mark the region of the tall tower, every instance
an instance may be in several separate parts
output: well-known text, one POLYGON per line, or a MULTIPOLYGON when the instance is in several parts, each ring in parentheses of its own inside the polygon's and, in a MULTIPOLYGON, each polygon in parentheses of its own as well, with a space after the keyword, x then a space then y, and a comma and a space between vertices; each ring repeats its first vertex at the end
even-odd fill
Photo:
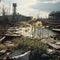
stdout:
POLYGON ((16 5, 17 7, 16 3, 13 3, 13 13, 15 16, 16 12, 16 5))
POLYGON ((17 4, 15 3, 13 3, 13 12, 12 21, 12 25, 15 26, 16 26, 17 21, 17 17, 16 10, 17 4))

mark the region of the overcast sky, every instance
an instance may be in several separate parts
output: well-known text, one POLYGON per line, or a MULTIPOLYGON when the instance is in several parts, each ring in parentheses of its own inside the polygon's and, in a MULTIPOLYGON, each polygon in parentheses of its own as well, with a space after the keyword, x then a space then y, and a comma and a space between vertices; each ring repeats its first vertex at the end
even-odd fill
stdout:
POLYGON ((5 7, 10 8, 9 11, 10 9, 10 13, 12 13, 12 3, 17 3, 17 14, 19 12, 21 14, 29 16, 34 16, 35 17, 39 15, 41 17, 45 17, 43 18, 48 17, 48 14, 52 11, 60 11, 60 0, 2 0, 1 4, 0 2, 0 7, 3 6, 2 4, 4 4, 5 7), (9 3, 10 1, 10 5, 9 3))

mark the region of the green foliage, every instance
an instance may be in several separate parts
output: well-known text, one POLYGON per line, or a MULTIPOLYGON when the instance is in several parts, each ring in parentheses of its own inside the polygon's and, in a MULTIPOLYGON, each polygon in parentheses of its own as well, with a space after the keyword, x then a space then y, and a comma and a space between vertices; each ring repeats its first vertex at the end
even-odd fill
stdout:
POLYGON ((29 49, 38 50, 40 52, 46 52, 47 47, 46 44, 42 43, 40 40, 28 38, 29 37, 23 37, 19 38, 15 40, 14 41, 15 44, 19 44, 19 48, 25 48, 29 49))

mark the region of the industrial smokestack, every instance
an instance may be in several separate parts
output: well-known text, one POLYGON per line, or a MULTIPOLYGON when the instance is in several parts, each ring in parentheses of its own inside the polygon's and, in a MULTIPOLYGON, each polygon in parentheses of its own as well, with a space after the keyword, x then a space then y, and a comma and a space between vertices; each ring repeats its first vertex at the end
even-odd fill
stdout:
POLYGON ((16 12, 16 8, 17 4, 15 3, 13 3, 13 13, 15 16, 16 12))

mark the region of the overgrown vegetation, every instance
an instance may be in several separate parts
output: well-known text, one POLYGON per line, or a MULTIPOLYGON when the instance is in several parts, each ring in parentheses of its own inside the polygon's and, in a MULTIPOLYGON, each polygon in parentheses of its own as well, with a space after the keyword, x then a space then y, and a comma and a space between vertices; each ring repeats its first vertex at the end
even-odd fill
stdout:
POLYGON ((38 50, 40 52, 46 52, 46 48, 47 48, 46 44, 42 43, 40 40, 28 38, 29 37, 23 37, 13 40, 14 44, 18 44, 19 46, 19 48, 26 48, 32 50, 38 50))
POLYGON ((55 59, 59 60, 60 59, 58 55, 55 54, 54 56, 54 54, 52 55, 47 54, 47 45, 41 42, 40 39, 35 39, 27 37, 22 37, 24 36, 17 38, 19 39, 14 39, 13 41, 16 45, 18 42, 18 48, 20 49, 21 48, 27 50, 31 50, 30 60, 55 60, 53 59, 57 60, 55 59))

